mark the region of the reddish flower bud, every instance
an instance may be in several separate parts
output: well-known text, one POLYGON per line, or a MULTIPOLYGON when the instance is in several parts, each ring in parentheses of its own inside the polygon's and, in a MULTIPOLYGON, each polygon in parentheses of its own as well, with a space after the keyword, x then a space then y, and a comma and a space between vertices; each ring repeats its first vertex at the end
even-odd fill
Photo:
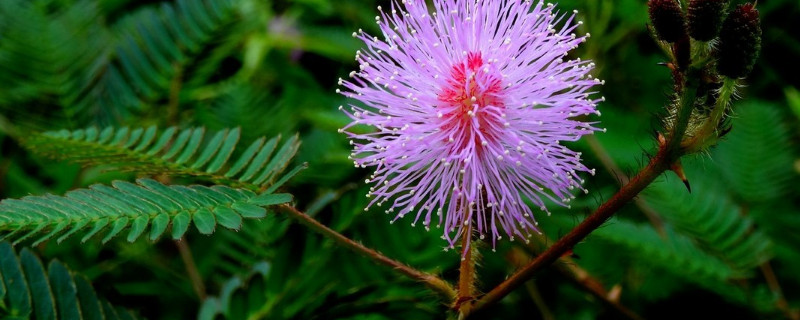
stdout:
POLYGON ((738 78, 746 76, 751 72, 759 53, 761 45, 761 33, 759 13, 753 4, 747 3, 736 7, 733 11, 729 13, 722 26, 719 37, 717 70, 722 75, 732 78, 738 78))
POLYGON ((670 43, 678 40, 686 35, 685 24, 685 19, 681 8, 676 0, 648 0, 649 11, 649 15, 653 26, 659 38, 670 43))
POLYGON ((723 18, 723 13, 727 5, 728 0, 690 0, 687 10, 688 24, 689 35, 693 38, 700 41, 709 41, 716 37, 722 24, 723 18))

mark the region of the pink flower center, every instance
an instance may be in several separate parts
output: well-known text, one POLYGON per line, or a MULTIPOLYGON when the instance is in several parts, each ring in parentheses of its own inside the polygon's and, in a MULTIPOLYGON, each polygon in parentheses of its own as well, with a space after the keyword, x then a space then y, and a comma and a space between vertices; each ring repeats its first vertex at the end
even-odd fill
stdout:
POLYGON ((499 72, 493 69, 491 65, 484 62, 481 53, 472 52, 467 55, 466 61, 453 66, 447 83, 438 95, 441 124, 440 127, 456 145, 460 149, 468 147, 473 143, 477 151, 481 150, 484 142, 491 143, 498 141, 500 131, 503 127, 503 113, 505 109, 502 82, 499 72))

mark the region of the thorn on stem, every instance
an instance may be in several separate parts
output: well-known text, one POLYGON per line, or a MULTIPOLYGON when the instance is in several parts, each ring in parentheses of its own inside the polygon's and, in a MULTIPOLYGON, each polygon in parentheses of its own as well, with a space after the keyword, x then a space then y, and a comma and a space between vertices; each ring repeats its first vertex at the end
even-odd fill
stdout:
POLYGON ((691 193, 691 187, 688 179, 686 176, 681 163, 680 160, 675 161, 670 167, 670 170, 676 173, 677 176, 679 177, 686 187, 689 193, 691 193))
POLYGON ((619 302, 621 294, 622 288, 621 284, 616 284, 609 290, 607 295, 607 299, 612 302, 619 302))
POLYGON ((731 125, 721 130, 718 136, 720 138, 721 138, 728 134, 732 129, 732 125, 731 125))
POLYGON ((672 71, 674 71, 678 68, 671 62, 660 62, 656 64, 660 66, 664 66, 668 68, 672 71))
POLYGON ((580 259, 580 256, 577 255, 573 250, 574 249, 569 249, 561 255, 561 258, 567 258, 580 259))
POLYGON ((656 132, 657 136, 657 140, 660 148, 664 148, 666 145, 666 137, 660 132, 656 132))

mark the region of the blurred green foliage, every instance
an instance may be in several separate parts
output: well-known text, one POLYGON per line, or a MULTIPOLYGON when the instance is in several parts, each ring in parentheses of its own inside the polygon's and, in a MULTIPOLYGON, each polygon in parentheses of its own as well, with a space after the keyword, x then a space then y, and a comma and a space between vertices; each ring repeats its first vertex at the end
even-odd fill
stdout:
MULTIPOLYGON (((353 56, 361 44, 349 35, 359 28, 374 34, 376 5, 389 6, 389 1, 359 0, 182 0, 168 1, 100 0, 1 0, 0 5, 0 198, 63 193, 78 187, 148 176, 90 160, 88 167, 46 158, 25 148, 25 139, 47 130, 117 127, 204 127, 211 133, 240 128, 239 143, 231 162, 260 137, 291 137, 298 132, 301 143, 295 163, 310 165, 280 189, 294 195, 297 206, 325 224, 393 258, 452 280, 457 279, 458 253, 442 251, 445 244, 436 233, 402 224, 390 225, 382 211, 363 212, 366 170, 353 168, 346 139, 335 131, 349 120, 336 108, 347 101, 335 93, 337 79, 356 67, 353 56)), ((680 181, 668 172, 616 217, 574 249, 575 263, 608 288, 620 287, 619 302, 646 318, 784 318, 800 307, 800 203, 798 145, 800 118, 800 80, 794 67, 800 52, 800 30, 795 20, 800 13, 797 0, 759 1, 764 33, 762 57, 741 92, 745 100, 734 105, 733 131, 708 153, 683 160, 693 191, 689 195, 680 181)), ((218 228, 212 237, 190 229, 180 244, 164 238, 153 243, 144 236, 133 242, 66 239, 62 244, 49 240, 31 249, 45 260, 56 259, 89 279, 100 297, 148 318, 383 319, 442 319, 448 308, 419 285, 340 248, 276 213, 262 220, 245 220, 239 232, 218 228)), ((666 59, 648 33, 645 0, 565 0, 558 4, 562 11, 580 10, 581 31, 592 36, 574 55, 597 62, 596 76, 608 82, 598 91, 608 99, 600 107, 605 133, 596 136, 599 145, 625 173, 632 174, 648 159, 670 87, 669 70, 656 64, 666 59)), ((517 290, 478 318, 616 319, 622 315, 555 270, 545 270, 527 288, 517 290)), ((538 218, 547 237, 556 240, 617 189, 617 176, 608 173, 588 140, 576 143, 599 174, 586 180, 591 193, 575 200, 571 210, 553 208, 553 216, 538 218)), ((495 253, 484 249, 480 285, 486 291, 512 271, 511 251, 520 244, 502 243, 495 253)), ((220 181, 186 173, 171 182, 183 184, 220 181)), ((0 299, 0 316, 4 315, 6 303, 0 299)), ((54 151, 64 146, 52 141, 54 151)))

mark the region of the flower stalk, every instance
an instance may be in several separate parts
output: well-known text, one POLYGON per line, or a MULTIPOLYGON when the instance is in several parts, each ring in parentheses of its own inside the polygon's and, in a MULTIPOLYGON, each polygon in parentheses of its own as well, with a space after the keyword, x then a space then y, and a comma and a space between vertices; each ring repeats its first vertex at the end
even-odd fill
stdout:
POLYGON ((459 269, 459 277, 457 298, 453 305, 453 309, 456 310, 461 314, 467 314, 471 308, 475 296, 476 282, 476 270, 475 268, 478 257, 478 253, 475 247, 476 243, 472 242, 472 223, 465 230, 465 235, 461 238, 462 253, 462 257, 459 269))
POLYGON ((380 206, 391 218, 393 223, 402 221, 441 233, 451 249, 455 249, 469 224, 473 234, 495 247, 498 242, 526 238, 537 232, 537 213, 548 214, 547 202, 553 200, 566 207, 574 197, 572 190, 577 189, 586 192, 580 172, 595 172, 583 164, 580 153, 570 150, 565 143, 603 130, 584 120, 591 114, 601 115, 596 107, 604 98, 595 96, 592 88, 603 83, 589 72, 595 67, 591 61, 568 58, 568 53, 588 39, 589 35, 578 35, 576 29, 582 24, 575 12, 562 14, 553 5, 538 1, 487 1, 441 0, 433 7, 427 1, 409 0, 389 11, 381 9, 375 19, 383 36, 372 36, 360 30, 352 35, 365 42, 366 48, 355 55, 360 67, 346 79, 340 79, 338 92, 361 103, 340 106, 340 110, 353 120, 339 130, 350 138, 353 151, 349 157, 356 167, 376 169, 364 182, 371 185, 367 197, 371 199, 364 210, 380 206), (369 125, 372 129, 366 133, 353 129, 369 125))

